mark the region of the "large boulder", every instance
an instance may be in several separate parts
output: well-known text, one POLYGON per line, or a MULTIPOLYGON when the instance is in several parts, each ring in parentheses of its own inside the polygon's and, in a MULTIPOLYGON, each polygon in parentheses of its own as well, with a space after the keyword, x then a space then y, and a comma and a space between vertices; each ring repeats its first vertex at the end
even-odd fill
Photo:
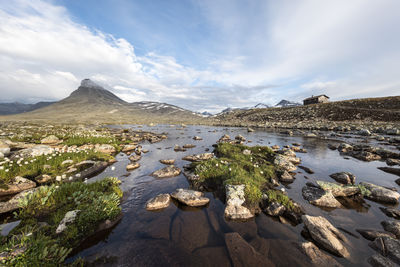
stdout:
POLYGON ((52 145, 54 145, 60 143, 60 139, 54 135, 51 135, 47 137, 42 139, 41 142, 41 144, 52 145))
POLYGON ((338 208, 342 207, 342 204, 337 200, 336 199, 330 191, 324 191, 323 189, 316 187, 308 186, 304 186, 302 190, 302 194, 304 198, 312 204, 318 206, 332 208, 338 208))
POLYGON ((202 192, 186 189, 178 188, 175 192, 171 193, 171 197, 188 206, 199 207, 199 206, 203 206, 209 203, 209 199, 205 197, 203 193, 202 192))
POLYGON ((152 177, 153 176, 157 178, 165 178, 174 177, 180 175, 181 171, 181 169, 173 165, 169 165, 171 166, 167 166, 152 173, 152 177))
POLYGON ((302 217, 305 227, 308 231, 311 237, 315 242, 328 251, 338 256, 343 257, 349 257, 350 255, 347 249, 342 242, 347 242, 347 238, 325 218, 320 216, 315 216, 303 215, 302 217))
POLYGON ((334 179, 336 182, 347 185, 351 184, 355 184, 356 177, 352 174, 348 172, 337 172, 339 173, 334 173, 329 176, 334 179))
POLYGON ((226 218, 234 220, 241 219, 243 219, 242 220, 251 218, 255 215, 251 213, 249 209, 244 206, 243 205, 245 201, 245 192, 244 194, 245 185, 226 185, 225 190, 226 188, 226 205, 224 213, 226 218))
POLYGON ((182 159, 187 161, 196 162, 204 161, 210 159, 214 157, 213 153, 201 153, 203 154, 189 155, 182 158, 182 159))
POLYGON ((161 194, 147 201, 146 205, 146 209, 149 210, 157 210, 165 208, 169 206, 170 202, 170 195, 168 194, 161 194))
POLYGON ((0 196, 4 196, 16 194, 21 192, 25 190, 31 189, 35 187, 36 187, 36 183, 28 179, 18 176, 11 180, 11 183, 7 184, 7 188, 0 188, 0 196))
POLYGON ((398 199, 400 198, 400 194, 399 193, 389 189, 380 186, 365 182, 361 182, 360 185, 366 188, 368 191, 364 196, 369 199, 375 201, 387 203, 391 203, 395 204, 398 203, 398 199))

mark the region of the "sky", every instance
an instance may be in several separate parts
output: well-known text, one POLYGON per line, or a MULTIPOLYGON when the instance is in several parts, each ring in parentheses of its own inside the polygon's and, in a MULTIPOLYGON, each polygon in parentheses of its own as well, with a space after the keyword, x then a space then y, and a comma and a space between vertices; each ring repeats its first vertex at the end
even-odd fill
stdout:
POLYGON ((400 95, 400 0, 283 0, 279 1, 269 0, 87 0, 0 0, 0 102, 18 102, 31 103, 46 100, 59 100, 67 96, 78 87, 82 79, 89 78, 107 88, 126 101, 158 101, 177 105, 190 110, 216 113, 228 107, 250 107, 260 103, 273 105, 283 99, 300 102, 309 95, 326 94, 334 101, 355 98, 400 95))

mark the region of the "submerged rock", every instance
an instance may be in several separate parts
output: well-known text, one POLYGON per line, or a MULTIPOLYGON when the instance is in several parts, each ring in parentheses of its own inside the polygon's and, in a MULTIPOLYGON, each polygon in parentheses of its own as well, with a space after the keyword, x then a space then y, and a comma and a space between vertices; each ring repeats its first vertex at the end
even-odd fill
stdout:
POLYGON ((16 194, 25 190, 31 189, 35 187, 36 187, 36 183, 28 179, 18 176, 11 180, 11 183, 7 184, 7 188, 0 188, 0 196, 4 196, 16 194))
POLYGON ((58 226, 56 230, 56 234, 60 234, 61 233, 67 229, 67 224, 72 223, 74 222, 77 216, 80 211, 81 210, 74 210, 66 213, 64 217, 58 226))
POLYGON ((312 204, 318 206, 332 208, 338 208, 342 207, 342 204, 337 200, 336 199, 330 191, 324 191, 323 189, 315 187, 309 186, 304 186, 302 190, 302 194, 304 198, 312 204))
POLYGON ((343 266, 334 259, 334 258, 323 252, 316 246, 311 242, 305 242, 301 244, 301 248, 302 250, 308 257, 314 265, 319 266, 331 266, 339 267, 343 266))
POLYGON ((395 175, 400 176, 400 168, 388 167, 379 167, 377 168, 385 172, 390 173, 395 175))
POLYGON ((181 172, 181 169, 173 165, 170 165, 163 168, 152 173, 152 176, 159 178, 166 178, 178 176, 181 172))
POLYGON ((391 203, 395 204, 398 203, 398 199, 400 198, 400 194, 399 193, 383 187, 369 183, 365 182, 361 182, 360 185, 364 187, 369 191, 365 196, 365 197, 374 201, 382 202, 387 203, 391 203))
POLYGON ((189 155, 182 158, 184 160, 194 162, 198 162, 207 160, 213 158, 214 154, 212 153, 201 153, 203 154, 189 155))
POLYGON ((338 256, 348 258, 350 255, 347 249, 341 242, 347 242, 347 238, 325 218, 320 216, 316 217, 307 215, 303 215, 302 217, 304 224, 310 235, 313 240, 325 249, 330 252, 338 256))
POLYGON ((202 192, 186 189, 178 188, 175 192, 171 193, 171 197, 186 205, 195 207, 202 206, 203 206, 209 203, 209 199, 205 197, 203 193, 202 192))
POLYGON ((169 206, 170 202, 170 195, 168 194, 161 194, 147 201, 146 205, 146 209, 149 210, 157 210, 165 208, 169 206))
POLYGON ((352 174, 348 172, 339 172, 337 173, 331 174, 330 177, 334 179, 336 182, 347 185, 350 184, 355 184, 356 177, 352 174))
POLYGON ((233 232, 234 233, 225 233, 225 243, 229 253, 231 259, 234 266, 276 266, 270 260, 258 252, 237 233, 233 232))

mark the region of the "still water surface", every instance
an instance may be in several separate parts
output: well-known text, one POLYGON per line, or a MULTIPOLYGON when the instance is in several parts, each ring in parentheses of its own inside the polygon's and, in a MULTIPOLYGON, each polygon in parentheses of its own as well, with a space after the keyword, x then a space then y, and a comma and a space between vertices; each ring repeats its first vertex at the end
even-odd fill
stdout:
MULTIPOLYGON (((149 150, 140 161, 141 167, 129 173, 124 169, 129 162, 128 156, 122 153, 116 156, 118 162, 107 168, 104 172, 89 180, 94 181, 109 176, 119 177, 122 182, 121 187, 125 194, 122 205, 123 219, 112 230, 94 237, 83 244, 69 260, 81 257, 90 261, 98 260, 94 265, 117 266, 232 266, 224 240, 224 233, 237 232, 260 252, 274 262, 276 266, 292 266, 309 265, 298 251, 295 246, 306 240, 300 235, 304 224, 296 226, 286 225, 262 213, 248 222, 232 222, 224 219, 224 202, 212 193, 206 193, 206 197, 210 198, 209 206, 201 208, 189 208, 174 202, 167 208, 161 211, 151 212, 144 209, 147 200, 161 193, 171 193, 177 188, 188 188, 189 184, 183 174, 174 178, 159 179, 149 176, 152 172, 165 166, 158 161, 162 159, 176 159, 175 165, 181 168, 189 162, 180 159, 186 155, 203 153, 208 149, 212 151, 212 146, 224 133, 232 137, 240 134, 252 142, 245 145, 277 145, 282 146, 300 143, 309 153, 296 153, 302 160, 301 165, 311 168, 315 173, 310 175, 298 168, 295 181, 285 187, 290 197, 303 206, 309 215, 324 216, 335 226, 352 232, 355 236, 344 233, 350 242, 349 249, 351 256, 349 260, 335 258, 345 266, 368 266, 367 258, 375 252, 368 246, 368 242, 354 230, 359 228, 382 229, 380 221, 388 219, 378 208, 384 205, 367 200, 361 205, 356 205, 343 209, 325 210, 311 205, 302 198, 301 190, 307 181, 318 180, 335 181, 328 176, 334 172, 347 171, 356 175, 356 182, 366 181, 385 186, 398 187, 393 181, 399 177, 380 171, 377 167, 386 166, 385 162, 364 162, 352 158, 346 159, 336 151, 329 150, 326 144, 337 141, 286 135, 260 130, 250 133, 244 128, 211 127, 203 126, 189 126, 183 129, 166 125, 151 127, 128 125, 122 127, 160 133, 168 132, 168 139, 156 144, 143 143, 142 147, 149 150), (176 144, 181 146, 185 144, 196 144, 195 148, 189 149, 185 152, 176 152, 172 149, 176 144), (194 141, 193 136, 201 136, 204 140, 194 141)), ((352 138, 352 142, 362 140, 352 138)))

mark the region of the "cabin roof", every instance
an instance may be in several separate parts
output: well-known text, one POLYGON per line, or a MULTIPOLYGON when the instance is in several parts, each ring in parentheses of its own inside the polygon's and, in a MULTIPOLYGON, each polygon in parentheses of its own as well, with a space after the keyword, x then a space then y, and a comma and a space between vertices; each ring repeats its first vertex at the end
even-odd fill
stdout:
POLYGON ((323 96, 329 99, 329 97, 327 95, 323 94, 322 95, 312 96, 305 99, 303 100, 309 100, 318 98, 322 96, 323 96))

